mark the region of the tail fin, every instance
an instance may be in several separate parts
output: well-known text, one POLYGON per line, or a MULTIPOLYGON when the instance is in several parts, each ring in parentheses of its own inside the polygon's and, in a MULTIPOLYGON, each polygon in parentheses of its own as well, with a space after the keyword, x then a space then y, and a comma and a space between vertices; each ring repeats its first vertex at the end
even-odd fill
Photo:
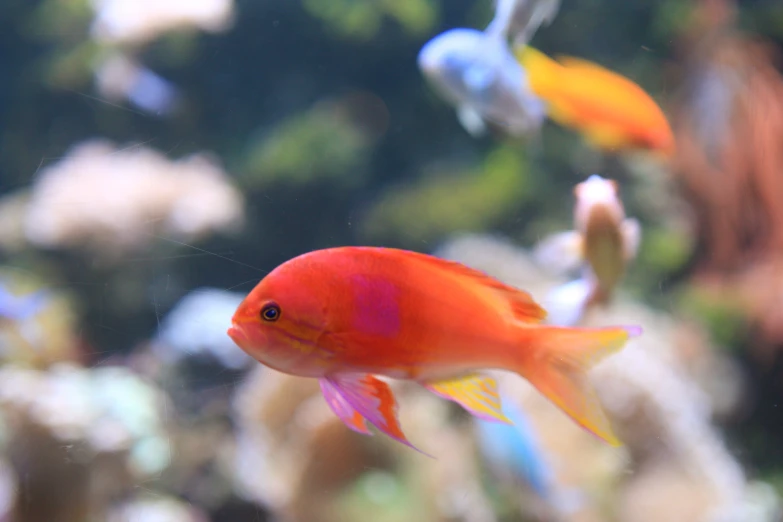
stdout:
POLYGON ((617 446, 621 444, 613 433, 609 422, 602 410, 597 397, 588 379, 587 370, 609 355, 620 350, 629 338, 641 335, 641 327, 615 327, 594 329, 547 326, 524 326, 523 343, 530 345, 528 349, 520 350, 520 358, 516 370, 546 397, 560 408, 581 426, 612 445, 617 446))

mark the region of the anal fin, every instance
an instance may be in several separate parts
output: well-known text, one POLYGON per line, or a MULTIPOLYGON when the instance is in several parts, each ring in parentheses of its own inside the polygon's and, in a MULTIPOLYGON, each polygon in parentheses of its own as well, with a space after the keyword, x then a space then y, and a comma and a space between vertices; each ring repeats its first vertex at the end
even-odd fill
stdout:
POLYGON ((470 375, 454 379, 425 383, 424 385, 427 389, 444 398, 458 403, 471 414, 484 420, 501 422, 511 424, 510 420, 503 414, 497 383, 493 378, 476 374, 470 375))

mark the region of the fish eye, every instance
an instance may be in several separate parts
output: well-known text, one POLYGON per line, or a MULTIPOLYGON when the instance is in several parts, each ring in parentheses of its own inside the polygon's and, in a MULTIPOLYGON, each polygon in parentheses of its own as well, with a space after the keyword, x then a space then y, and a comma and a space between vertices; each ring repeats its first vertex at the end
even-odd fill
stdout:
POLYGON ((261 317, 264 321, 271 322, 277 321, 281 314, 280 308, 277 304, 271 303, 266 305, 262 308, 260 313, 261 317))

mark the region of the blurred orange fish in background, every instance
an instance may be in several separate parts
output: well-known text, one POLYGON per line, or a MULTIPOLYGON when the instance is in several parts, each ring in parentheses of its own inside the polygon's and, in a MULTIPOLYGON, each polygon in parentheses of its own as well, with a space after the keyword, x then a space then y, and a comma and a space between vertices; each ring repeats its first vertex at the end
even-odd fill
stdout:
POLYGON ((639 86, 627 78, 592 62, 573 57, 564 56, 554 60, 531 46, 515 46, 514 53, 518 60, 527 71, 533 92, 547 103, 547 115, 560 125, 574 129, 581 133, 590 144, 602 150, 612 151, 631 150, 648 150, 668 158, 674 153, 675 140, 666 116, 653 99, 639 86))
POLYGON ((588 381, 586 371, 604 357, 621 349, 630 337, 641 334, 640 327, 568 328, 540 324, 547 314, 528 294, 461 264, 414 252, 376 247, 342 247, 311 252, 288 261, 267 275, 238 307, 228 333, 235 343, 263 364, 289 374, 320 379, 322 391, 331 409, 350 429, 370 435, 365 419, 393 438, 411 447, 398 422, 396 401, 390 386, 373 375, 416 381, 434 393, 455 402, 479 418, 511 423, 503 414, 495 379, 475 373, 479 369, 511 370, 523 376, 581 426, 611 444, 619 445, 588 381))
POLYGON ((615 180, 608 180, 593 174, 585 181, 578 184, 575 188, 576 203, 574 212, 576 228, 581 240, 582 255, 589 265, 595 277, 595 287, 590 298, 592 302, 603 303, 608 302, 625 273, 628 263, 636 254, 640 239, 640 226, 638 220, 626 218, 624 206, 618 196, 619 186, 615 180))

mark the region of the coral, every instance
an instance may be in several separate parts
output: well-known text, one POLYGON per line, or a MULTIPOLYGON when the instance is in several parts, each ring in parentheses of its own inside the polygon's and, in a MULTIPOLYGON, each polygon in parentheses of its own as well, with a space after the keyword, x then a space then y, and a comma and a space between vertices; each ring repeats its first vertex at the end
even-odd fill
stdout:
POLYGON ((173 29, 194 27, 211 32, 221 32, 230 28, 233 23, 234 5, 232 0, 167 0, 163 2, 155 0, 91 0, 95 13, 92 29, 93 36, 99 41, 109 43, 142 43, 152 39, 162 33, 173 29))
POLYGON ((316 380, 290 376, 260 367, 255 369, 237 394, 235 404, 239 425, 235 462, 235 472, 240 492, 288 520, 302 522, 361 521, 372 506, 385 514, 383 520, 491 522, 495 520, 490 504, 481 489, 471 432, 466 424, 456 427, 447 420, 451 405, 414 384, 391 381, 401 406, 400 419, 410 439, 439 456, 433 460, 386 437, 369 437, 350 431, 329 409, 322 397, 316 380))
POLYGON ((696 236, 691 284, 712 294, 715 302, 739 302, 743 309, 740 314, 750 324, 754 341, 749 347, 758 364, 768 367, 779 354, 783 341, 778 302, 783 289, 778 276, 783 268, 783 209, 778 200, 783 187, 783 78, 776 66, 780 56, 772 43, 738 31, 738 9, 734 0, 701 0, 694 3, 681 43, 685 66, 681 72, 684 84, 674 108, 674 126, 679 146, 672 170, 677 186, 690 207, 696 236))
POLYGON ((143 247, 157 234, 170 235, 181 241, 191 241, 213 232, 234 230, 243 221, 243 197, 230 183, 224 173, 213 161, 200 154, 175 162, 169 161, 160 153, 142 145, 119 149, 106 140, 93 140, 73 147, 67 156, 57 164, 43 168, 39 172, 28 203, 24 226, 27 239, 36 246, 65 248, 87 247, 98 252, 115 255, 143 247))
POLYGON ((0 361, 29 365, 39 368, 44 368, 59 362, 78 362, 82 355, 75 337, 76 319, 71 300, 62 293, 41 289, 41 281, 20 270, 3 267, 0 271, 0 361))
POLYGON ((133 485, 156 476, 169 465, 171 454, 165 424, 166 396, 122 367, 107 367, 89 370, 68 364, 59 364, 44 372, 8 365, 0 367, 0 422, 4 449, 10 457, 10 463, 17 486, 14 505, 15 521, 40 522, 46 520, 81 521, 88 513, 104 513, 116 495, 130 490, 133 485), (47 497, 48 502, 29 501, 47 497))
POLYGON ((191 506, 172 498, 161 497, 138 499, 128 502, 124 505, 116 508, 107 516, 107 522, 124 522, 128 521, 139 522, 208 522, 208 517, 191 506))

